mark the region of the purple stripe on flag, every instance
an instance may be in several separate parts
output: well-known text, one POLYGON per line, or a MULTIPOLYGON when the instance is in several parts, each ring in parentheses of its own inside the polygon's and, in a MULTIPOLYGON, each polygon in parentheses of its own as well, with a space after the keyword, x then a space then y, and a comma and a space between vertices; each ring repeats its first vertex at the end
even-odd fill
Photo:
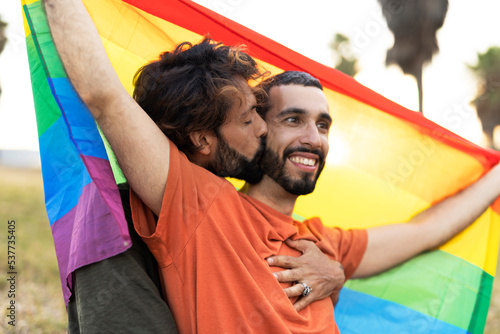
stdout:
POLYGON ((112 169, 108 160, 97 157, 81 155, 81 158, 87 169, 92 179, 96 184, 103 199, 106 203, 112 215, 114 216, 123 235, 129 236, 129 233, 122 206, 121 200, 118 189, 113 173, 112 169))
POLYGON ((67 304, 71 295, 72 283, 71 273, 78 268, 88 264, 100 261, 123 252, 131 246, 131 242, 126 221, 123 215, 118 189, 112 177, 110 183, 107 169, 111 170, 106 161, 96 158, 83 157, 93 171, 95 180, 83 188, 82 196, 76 206, 51 226, 60 270, 60 274, 65 302, 67 304), (121 218, 117 218, 112 212, 121 213, 121 218), (105 187, 101 184, 98 190, 97 182, 104 183, 105 187), (111 202, 109 198, 115 198, 111 202))

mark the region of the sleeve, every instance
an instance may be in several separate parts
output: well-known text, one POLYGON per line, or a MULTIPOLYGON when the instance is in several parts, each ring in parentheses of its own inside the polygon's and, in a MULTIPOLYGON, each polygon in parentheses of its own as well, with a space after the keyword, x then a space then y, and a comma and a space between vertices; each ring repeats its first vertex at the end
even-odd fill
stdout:
POLYGON ((345 230, 338 228, 327 227, 322 225, 321 221, 317 218, 318 224, 321 224, 322 233, 325 241, 329 243, 332 250, 333 258, 341 263, 344 268, 346 280, 352 276, 359 265, 367 248, 368 237, 366 229, 353 229, 345 230))
POLYGON ((160 266, 165 266, 171 263, 171 260, 176 258, 183 249, 205 216, 210 206, 221 190, 225 180, 216 176, 205 169, 190 162, 182 152, 170 141, 170 151, 169 172, 165 190, 163 197, 161 211, 157 220, 151 210, 131 190, 131 208, 134 225, 137 232, 143 239, 158 260, 160 266), (168 248, 164 246, 168 244, 168 248))
POLYGON ((347 230, 335 229, 340 231, 341 236, 339 248, 339 253, 341 257, 340 261, 345 271, 346 280, 351 278, 354 273, 358 267, 362 259, 367 247, 367 243, 368 239, 367 235, 367 231, 363 229, 355 229, 347 230))

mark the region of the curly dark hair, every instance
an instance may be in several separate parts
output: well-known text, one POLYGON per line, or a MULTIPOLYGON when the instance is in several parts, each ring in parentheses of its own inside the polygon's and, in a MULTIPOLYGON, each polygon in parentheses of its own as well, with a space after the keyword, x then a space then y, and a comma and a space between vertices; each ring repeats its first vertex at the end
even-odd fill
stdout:
POLYGON ((241 77, 248 81, 260 79, 266 72, 262 71, 253 58, 243 51, 241 47, 228 46, 215 42, 207 36, 198 44, 193 45, 188 42, 181 43, 172 51, 161 54, 159 60, 150 63, 139 69, 134 78, 134 90, 133 97, 156 123, 168 138, 174 142, 180 150, 189 153, 193 153, 198 149, 189 138, 189 134, 194 131, 208 130, 218 135, 218 128, 226 122, 228 112, 237 102, 243 103, 245 97, 241 90, 241 85, 237 79, 241 77))

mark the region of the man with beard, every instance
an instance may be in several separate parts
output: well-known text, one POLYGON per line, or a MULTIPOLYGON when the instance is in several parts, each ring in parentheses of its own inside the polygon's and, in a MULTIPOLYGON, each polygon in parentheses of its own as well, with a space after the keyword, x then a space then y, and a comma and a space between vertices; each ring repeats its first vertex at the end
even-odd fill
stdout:
MULTIPOLYGON (((236 193, 231 185, 212 178, 202 170, 189 164, 184 157, 171 153, 168 179, 163 199, 163 207, 157 225, 150 209, 133 192, 131 201, 133 221, 137 230, 157 259, 163 276, 168 283, 164 288, 178 326, 183 331, 225 330, 231 332, 319 332, 338 332, 331 301, 324 299, 309 305, 298 313, 290 307, 289 301, 281 297, 268 272, 264 271, 263 262, 275 265, 292 267, 299 252, 291 247, 288 239, 313 241, 323 253, 343 264, 346 278, 370 276, 379 273, 443 243, 471 224, 499 195, 500 183, 500 165, 469 188, 414 217, 410 222, 362 230, 345 230, 325 227, 319 218, 312 218, 301 223, 291 217, 298 196, 312 192, 328 154, 328 134, 332 122, 327 101, 319 81, 304 72, 286 72, 264 82, 261 86, 269 99, 260 112, 268 126, 267 147, 260 163, 264 175, 261 181, 246 188, 246 195, 236 193), (205 289, 210 289, 214 302, 208 310, 203 301, 205 289), (193 198, 197 199, 189 209, 189 219, 180 205, 193 198), (179 225, 189 224, 188 221, 196 221, 195 226, 187 227, 180 233, 179 225), (219 216, 225 216, 228 220, 220 221, 219 216)), ((297 287, 305 296, 316 287, 304 278, 297 287)), ((283 276, 279 269, 273 273, 278 277, 283 276)))
MULTIPOLYGON (((267 147, 261 162, 261 168, 264 174, 262 181, 255 185, 249 185, 246 193, 284 214, 291 215, 298 196, 311 193, 324 166, 329 147, 328 140, 329 128, 332 120, 329 114, 329 106, 319 81, 307 73, 290 71, 278 75, 265 81, 260 85, 265 93, 260 95, 260 100, 266 101, 259 112, 268 125, 267 147)), ((352 272, 346 271, 346 278, 355 278, 375 275, 408 260, 421 252, 435 248, 444 243, 473 223, 493 202, 500 194, 500 163, 474 184, 457 194, 446 199, 414 217, 409 222, 367 229, 368 243, 359 266, 352 272)), ((293 265, 295 259, 287 256, 269 257, 268 262, 274 265, 293 265)), ((325 227, 324 234, 328 233, 325 227)), ((322 230, 318 229, 320 235, 322 230)))
MULTIPOLYGON (((218 239, 208 237, 215 226, 208 224, 207 233, 197 227, 199 213, 206 209, 211 196, 217 195, 217 188, 228 183, 202 168, 195 168, 186 158, 220 176, 239 177, 255 183, 262 177, 256 164, 263 150, 267 127, 256 111, 255 97, 247 81, 260 78, 261 73, 253 59, 237 48, 224 46, 207 39, 194 46, 184 43, 141 69, 135 79, 134 102, 123 88, 109 62, 93 25, 81 3, 70 4, 56 1, 45 1, 47 14, 55 42, 72 83, 104 132, 133 191, 136 215, 140 204, 148 208, 148 225, 137 225, 141 231, 155 227, 158 215, 162 226, 164 211, 168 211, 170 228, 176 230, 160 237, 172 239, 169 247, 158 249, 156 242, 145 237, 147 243, 161 262, 162 274, 171 288, 167 296, 177 313, 176 319, 181 319, 181 330, 188 331, 196 327, 211 329, 227 325, 215 315, 226 313, 213 307, 212 284, 226 280, 223 276, 209 276, 232 269, 225 251, 219 247, 220 257, 226 256, 226 262, 221 263, 209 243, 218 239), (174 197, 182 202, 165 200, 166 182, 180 172, 187 173, 179 187, 196 192, 183 196, 180 191, 174 197), (167 253, 175 256, 176 268, 185 268, 181 281, 193 281, 184 288, 164 257, 167 253), (197 250, 192 257, 185 259, 175 252, 197 250), (182 166, 172 164, 171 158, 184 161, 182 166), (203 310, 191 321, 191 313, 196 309, 203 310), (197 270, 190 268, 193 264, 209 267, 197 270), (196 229, 198 238, 191 236, 196 229), (203 300, 193 302, 195 296, 203 300), (215 319, 218 325, 210 326, 215 319), (196 243, 204 240, 202 247, 196 243), (199 189, 203 196, 196 194, 199 189)), ((141 242, 132 232, 133 246, 129 251, 75 270, 73 284, 73 297, 68 306, 69 332, 161 332, 173 330, 169 312, 154 284, 159 281, 154 262, 141 242)), ((337 262, 330 260, 311 243, 291 242, 284 246, 285 239, 273 237, 274 247, 294 247, 306 253, 301 259, 303 272, 291 271, 297 278, 316 282, 314 291, 294 305, 293 301, 303 293, 303 285, 281 284, 271 273, 265 261, 242 276, 249 280, 248 273, 265 273, 268 286, 272 284, 274 294, 266 294, 266 298, 277 299, 279 304, 289 306, 288 312, 295 312, 317 299, 324 299, 343 283, 344 275, 337 262), (321 264, 319 269, 309 263, 312 259, 321 264), (295 297, 291 303, 288 297, 295 297)), ((212 216, 212 225, 217 219, 229 224, 246 214, 241 210, 227 216, 223 210, 212 216)), ((241 229, 238 237, 243 239, 232 246, 238 248, 245 242, 247 251, 258 245, 249 242, 247 234, 241 229)), ((251 227, 248 214, 239 224, 251 227)), ((227 239, 231 239, 232 227, 226 227, 227 239)), ((246 308, 238 313, 247 316, 253 314, 246 308)), ((258 303, 262 296, 246 302, 258 303)), ((233 187, 232 197, 240 200, 233 187)), ((230 210, 229 203, 222 202, 230 210)))
MULTIPOLYGON (((300 280, 301 285, 277 281, 280 269, 269 267, 266 259, 278 256, 301 255, 294 247, 301 238, 313 241, 326 254, 342 263, 347 277, 360 271, 359 263, 367 258, 367 232, 362 230, 345 231, 324 228, 318 218, 301 223, 293 221, 291 214, 297 195, 289 192, 268 176, 248 192, 255 198, 237 192, 229 182, 206 170, 222 151, 218 146, 224 141, 233 149, 251 160, 259 148, 265 126, 256 114, 254 97, 246 81, 257 76, 256 71, 227 71, 232 75, 225 77, 223 73, 208 85, 171 67, 172 57, 183 51, 184 46, 172 53, 162 55, 155 72, 155 65, 143 69, 136 79, 135 102, 125 91, 108 60, 97 33, 82 4, 53 0, 46 0, 46 9, 54 40, 71 81, 105 134, 131 187, 131 211, 135 228, 157 260, 163 282, 162 287, 180 332, 332 332, 338 332, 334 319, 333 303, 326 298, 310 304, 299 312, 283 289, 293 288, 292 294, 298 297, 295 286, 306 297, 319 289, 306 278, 300 280), (193 105, 210 107, 210 117, 203 127, 193 127, 197 120, 206 118, 206 108, 193 108, 193 105), (176 84, 179 80, 186 80, 189 87, 204 87, 197 94, 176 84), (217 89, 213 99, 202 99, 204 89, 217 89), (193 116, 183 117, 185 112, 192 112, 193 116), (220 110, 227 110, 221 120, 220 110), (169 120, 170 112, 178 115, 169 120), (268 190, 263 189, 262 184, 269 184, 268 190)), ((292 100, 296 105, 271 110, 266 117, 274 129, 284 130, 281 135, 275 132, 269 135, 269 150, 280 156, 288 147, 292 147, 284 161, 284 180, 291 179, 292 191, 302 192, 293 185, 298 178, 308 183, 319 175, 320 153, 325 157, 328 152, 327 140, 331 119, 321 90, 314 88, 305 95, 298 91, 303 101, 292 100)), ((232 66, 242 60, 244 69, 252 60, 230 48, 216 47, 232 58, 232 66)), ((187 56, 185 64, 194 65, 193 73, 207 67, 205 60, 197 62, 187 56)), ((494 177, 488 177, 496 186, 500 181, 494 177)), ((193 53, 198 53, 199 48, 192 47, 193 53)))

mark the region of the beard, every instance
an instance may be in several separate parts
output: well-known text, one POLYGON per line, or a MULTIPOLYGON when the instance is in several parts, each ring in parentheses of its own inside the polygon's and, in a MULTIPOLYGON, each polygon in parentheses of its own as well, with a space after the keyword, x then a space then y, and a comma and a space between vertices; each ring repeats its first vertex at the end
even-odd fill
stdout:
POLYGON ((304 147, 293 147, 285 149, 283 153, 283 158, 279 157, 278 153, 267 147, 260 162, 260 167, 263 173, 267 175, 277 183, 285 190, 289 193, 295 195, 305 195, 313 192, 318 178, 325 165, 325 161, 324 154, 319 150, 311 150, 304 147), (297 178, 290 175, 286 170, 286 163, 288 156, 295 152, 306 152, 318 155, 318 168, 315 176, 313 178, 310 173, 300 171, 301 175, 297 178))
POLYGON ((230 147, 226 140, 221 135, 217 135, 218 142, 214 158, 206 168, 213 173, 222 177, 231 177, 243 180, 251 184, 255 184, 261 181, 263 174, 260 169, 258 164, 265 150, 266 142, 265 137, 261 137, 260 145, 253 158, 249 159, 234 149, 230 147))

